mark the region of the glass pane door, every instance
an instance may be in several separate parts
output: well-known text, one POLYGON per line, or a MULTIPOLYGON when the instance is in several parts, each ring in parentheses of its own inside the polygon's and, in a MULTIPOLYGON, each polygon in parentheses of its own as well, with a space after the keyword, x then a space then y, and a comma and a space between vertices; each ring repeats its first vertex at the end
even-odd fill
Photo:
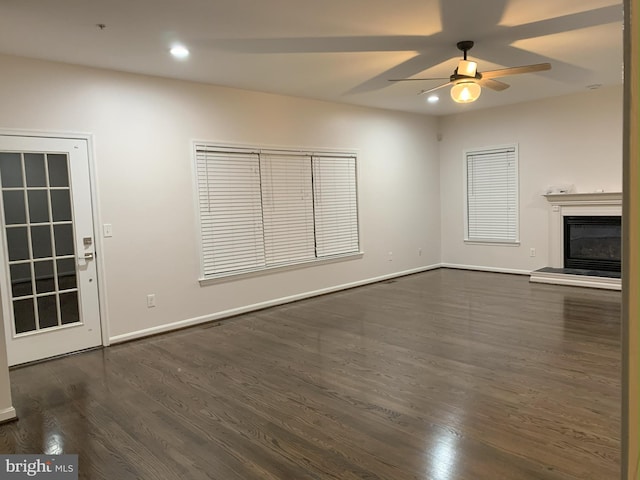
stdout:
POLYGON ((63 153, 0 152, 0 181, 2 192, 4 223, 11 287, 14 334, 19 335, 54 329, 81 322, 77 276, 77 263, 75 258, 74 229, 68 155, 63 153))

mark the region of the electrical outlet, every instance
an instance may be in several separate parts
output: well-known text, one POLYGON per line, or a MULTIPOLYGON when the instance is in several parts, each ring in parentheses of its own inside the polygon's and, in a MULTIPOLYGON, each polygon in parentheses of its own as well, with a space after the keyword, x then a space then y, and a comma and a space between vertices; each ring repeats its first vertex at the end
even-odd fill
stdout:
POLYGON ((422 256, 422 248, 419 248, 418 251, 418 256, 422 256))
POLYGON ((393 253, 394 252, 390 251, 388 253, 388 260, 390 263, 393 259, 393 253))
POLYGON ((536 249, 534 248, 530 248, 530 257, 535 257, 536 255, 536 249))
POLYGON ((151 294, 147 295, 147 307, 150 308, 155 307, 156 305, 156 299, 155 294, 151 294))

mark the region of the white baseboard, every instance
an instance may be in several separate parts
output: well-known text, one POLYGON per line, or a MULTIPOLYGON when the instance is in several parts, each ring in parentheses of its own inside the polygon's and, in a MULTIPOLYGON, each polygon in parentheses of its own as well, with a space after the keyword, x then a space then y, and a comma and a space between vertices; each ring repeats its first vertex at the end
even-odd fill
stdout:
POLYGON ((539 283, 559 285, 575 286, 593 288, 615 290, 621 290, 621 279, 611 278, 576 275, 570 275, 558 273, 544 272, 535 271, 531 273, 530 282, 535 283, 539 283))
POLYGON ((17 414, 15 408, 11 407, 1 410, 0 411, 0 423, 3 423, 17 418, 17 414))
POLYGON ((193 318, 123 334, 110 337, 109 340, 110 344, 120 343, 188 327, 212 321, 219 320, 241 314, 259 310, 317 296, 366 285, 412 274, 419 273, 440 268, 442 264, 435 264, 427 266, 358 281, 299 294, 280 298, 227 310, 211 314, 193 318))
POLYGON ((524 275, 530 275, 532 271, 528 270, 514 269, 494 267, 471 265, 457 264, 445 263, 440 264, 442 268, 460 269, 467 270, 482 271, 486 272, 501 273, 513 274, 524 275))

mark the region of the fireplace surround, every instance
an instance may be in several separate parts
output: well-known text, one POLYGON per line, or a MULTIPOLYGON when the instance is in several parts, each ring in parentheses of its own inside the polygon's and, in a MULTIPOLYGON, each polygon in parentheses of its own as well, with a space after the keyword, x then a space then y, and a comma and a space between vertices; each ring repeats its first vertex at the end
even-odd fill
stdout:
POLYGON ((621 218, 622 212, 622 192, 597 192, 588 193, 548 194, 544 196, 550 205, 549 214, 549 254, 546 267, 533 271, 530 278, 532 282, 582 286, 589 287, 620 290, 621 286, 620 273, 610 270, 611 275, 601 275, 597 272, 591 273, 589 269, 574 268, 565 266, 565 217, 614 217, 621 218))

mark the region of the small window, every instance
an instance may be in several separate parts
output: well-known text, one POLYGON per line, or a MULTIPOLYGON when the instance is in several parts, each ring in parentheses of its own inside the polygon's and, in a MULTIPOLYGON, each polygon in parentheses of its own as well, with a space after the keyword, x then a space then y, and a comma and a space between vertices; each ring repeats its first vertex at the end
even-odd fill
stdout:
POLYGON ((211 145, 195 144, 196 174, 201 241, 201 262, 203 278, 207 279, 311 262, 359 253, 356 159, 355 155, 343 154, 255 149, 224 148, 211 145))
POLYGON ((465 152, 465 241, 491 243, 508 243, 515 244, 519 243, 518 230, 518 155, 516 146, 473 150, 465 152))

